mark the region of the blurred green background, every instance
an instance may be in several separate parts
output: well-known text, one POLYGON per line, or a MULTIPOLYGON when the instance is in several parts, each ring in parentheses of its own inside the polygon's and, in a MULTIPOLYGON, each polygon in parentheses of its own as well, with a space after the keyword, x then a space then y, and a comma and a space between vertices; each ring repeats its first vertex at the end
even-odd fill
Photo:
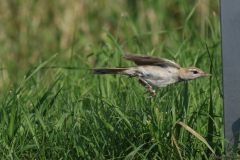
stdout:
MULTIPOLYGON (((103 28, 110 32, 123 49, 123 53, 140 52, 136 47, 129 47, 126 42, 126 30, 124 22, 126 18, 129 35, 133 37, 133 43, 138 43, 143 55, 153 51, 158 53, 169 52, 170 49, 172 53, 180 52, 179 57, 180 59, 182 54, 186 54, 191 51, 192 58, 200 50, 205 50, 204 43, 211 45, 220 41, 219 36, 219 6, 218 1, 200 0, 202 1, 187 1, 165 0, 158 1, 150 0, 145 1, 129 0, 119 0, 115 1, 105 0, 96 1, 92 0, 83 1, 49 1, 43 0, 39 1, 13 0, 3 1, 0 7, 0 38, 1 62, 4 68, 8 69, 4 71, 5 76, 15 77, 15 81, 23 80, 23 77, 30 68, 38 65, 40 59, 44 61, 54 54, 58 53, 57 64, 63 66, 69 66, 72 51, 75 60, 80 62, 79 57, 83 57, 99 49, 105 45, 111 45, 103 28), (186 45, 185 41, 194 43, 195 38, 199 38, 198 47, 191 50, 181 50, 181 45, 186 45), (217 32, 214 36, 211 32, 217 32), (153 34, 143 34, 153 32, 153 34)), ((88 61, 93 67, 95 63, 95 57, 89 57, 88 61)))
MULTIPOLYGON (((209 155, 214 152, 217 157, 225 154, 224 147, 222 87, 219 2, 207 0, 194 1, 190 0, 181 1, 177 0, 86 0, 52 1, 44 0, 7 0, 0 3, 0 84, 1 88, 0 101, 0 159, 182 159, 216 159, 209 155), (214 75, 213 77, 206 77, 187 82, 183 82, 162 88, 155 88, 157 95, 153 100, 146 99, 147 95, 142 94, 145 90, 136 79, 118 75, 93 75, 92 68, 97 67, 113 67, 134 66, 132 62, 122 61, 122 55, 130 53, 147 54, 172 60, 184 67, 194 66, 214 75), (173 138, 178 146, 173 144, 173 138)), ((235 150, 233 155, 237 155, 239 151, 235 150)))

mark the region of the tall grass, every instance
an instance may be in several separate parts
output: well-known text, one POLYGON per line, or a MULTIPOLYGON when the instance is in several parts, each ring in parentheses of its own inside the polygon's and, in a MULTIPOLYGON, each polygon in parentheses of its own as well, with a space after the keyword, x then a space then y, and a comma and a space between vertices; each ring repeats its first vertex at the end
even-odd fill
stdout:
POLYGON ((1 71, 0 142, 0 157, 6 159, 180 159, 179 150, 183 159, 215 159, 209 155, 213 152, 198 138, 179 124, 184 124, 203 137, 213 150, 216 156, 224 155, 223 114, 222 106, 221 85, 220 33, 218 3, 207 1, 200 1, 196 3, 191 1, 115 1, 117 2, 103 1, 79 2, 72 1, 67 5, 62 2, 51 2, 47 8, 43 1, 32 1, 26 4, 21 1, 8 5, 8 11, 1 24, 7 32, 1 34, 1 48, 3 52, 0 73, 1 71), (92 74, 92 67, 118 67, 135 65, 131 62, 123 61, 121 57, 126 53, 141 53, 170 59, 178 63, 183 67, 196 66, 207 72, 211 72, 215 77, 206 77, 191 81, 178 83, 164 88, 156 88, 157 95, 153 100, 147 99, 147 95, 143 95, 144 88, 139 85, 137 79, 116 75, 109 75, 97 76, 92 74), (13 25, 9 24, 5 21, 15 14, 14 12, 25 13, 10 21, 13 25), (179 148, 172 144, 171 131, 179 148), (10 10, 9 7, 17 7, 16 11, 10 10), (210 57, 207 51, 206 44, 208 44, 210 57))

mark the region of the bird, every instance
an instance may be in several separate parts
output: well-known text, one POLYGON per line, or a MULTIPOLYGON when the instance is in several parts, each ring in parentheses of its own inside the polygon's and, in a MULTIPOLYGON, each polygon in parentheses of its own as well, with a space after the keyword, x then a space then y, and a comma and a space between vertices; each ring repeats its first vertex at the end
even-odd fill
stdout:
POLYGON ((152 86, 161 87, 165 87, 179 82, 191 80, 202 77, 210 76, 214 76, 213 75, 205 72, 200 69, 195 67, 191 67, 183 68, 178 64, 173 61, 166 59, 163 58, 146 55, 138 54, 125 54, 122 58, 127 61, 132 61, 138 66, 128 67, 103 68, 93 68, 94 73, 92 74, 117 74, 126 75, 130 77, 136 77, 139 79, 139 83, 148 89, 142 94, 150 93, 148 92, 152 93, 152 95, 146 98, 152 98, 157 95, 156 94, 155 90, 152 89, 152 86))

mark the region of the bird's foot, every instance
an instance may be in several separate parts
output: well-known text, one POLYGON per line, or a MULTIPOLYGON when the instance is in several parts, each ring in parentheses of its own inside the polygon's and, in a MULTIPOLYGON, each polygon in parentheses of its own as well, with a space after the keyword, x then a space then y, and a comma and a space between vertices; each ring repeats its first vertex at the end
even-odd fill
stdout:
POLYGON ((146 87, 147 88, 149 89, 145 92, 143 94, 149 93, 149 92, 153 93, 153 95, 146 98, 152 98, 156 95, 155 90, 153 90, 151 86, 146 82, 148 81, 145 81, 142 77, 141 79, 140 75, 137 75, 139 79, 139 83, 146 87))
POLYGON ((146 98, 152 98, 156 95, 155 90, 154 90, 151 88, 150 88, 145 92, 142 94, 150 93, 148 92, 153 93, 153 95, 146 98))

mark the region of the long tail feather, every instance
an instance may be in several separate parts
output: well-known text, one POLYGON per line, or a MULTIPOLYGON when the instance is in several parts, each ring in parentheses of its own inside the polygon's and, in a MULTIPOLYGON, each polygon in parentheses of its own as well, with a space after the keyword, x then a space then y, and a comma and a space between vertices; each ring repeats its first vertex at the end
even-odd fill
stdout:
POLYGON ((92 74, 119 74, 121 72, 130 69, 127 67, 123 67, 125 68, 93 68, 94 73, 92 74))

